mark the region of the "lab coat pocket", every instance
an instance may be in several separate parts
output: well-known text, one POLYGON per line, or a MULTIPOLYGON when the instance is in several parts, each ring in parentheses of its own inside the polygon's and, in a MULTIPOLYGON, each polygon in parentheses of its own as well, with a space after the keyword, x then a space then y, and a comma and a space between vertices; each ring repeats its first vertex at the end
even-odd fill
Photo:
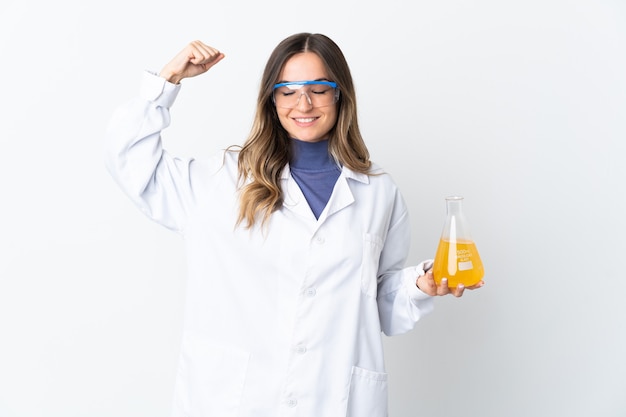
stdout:
POLYGON ((387 374, 368 370, 354 366, 352 370, 348 403, 347 417, 387 417, 388 388, 387 374))
POLYGON ((181 408, 190 416, 209 416, 232 417, 237 416, 247 372, 249 353, 231 346, 225 346, 217 345, 200 337, 188 337, 185 343, 178 374, 177 399, 181 408))
POLYGON ((364 233, 363 238, 363 252, 361 266, 361 286, 363 293, 372 298, 376 298, 377 292, 377 279, 379 262, 383 244, 382 239, 376 235, 368 233, 364 233))

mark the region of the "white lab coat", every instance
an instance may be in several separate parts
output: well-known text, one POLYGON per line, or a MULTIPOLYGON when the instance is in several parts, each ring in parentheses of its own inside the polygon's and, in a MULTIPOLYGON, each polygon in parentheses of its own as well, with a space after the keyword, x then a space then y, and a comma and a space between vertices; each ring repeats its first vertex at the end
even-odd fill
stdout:
POLYGON ((267 230, 235 228, 238 205, 237 152, 221 152, 209 160, 176 159, 162 149, 160 132, 170 124, 169 110, 180 88, 146 72, 139 97, 117 110, 106 134, 106 164, 113 177, 139 208, 155 221, 183 235, 188 255, 188 278, 183 337, 173 405, 175 417, 272 417, 287 416, 310 417, 382 417, 387 415, 387 376, 384 366, 381 331, 388 335, 406 332, 433 307, 433 300, 414 285, 425 264, 404 268, 410 241, 409 214, 399 191, 388 174, 368 176, 343 168, 324 213, 316 220, 287 166, 280 177, 285 196, 283 207, 272 215, 267 230))

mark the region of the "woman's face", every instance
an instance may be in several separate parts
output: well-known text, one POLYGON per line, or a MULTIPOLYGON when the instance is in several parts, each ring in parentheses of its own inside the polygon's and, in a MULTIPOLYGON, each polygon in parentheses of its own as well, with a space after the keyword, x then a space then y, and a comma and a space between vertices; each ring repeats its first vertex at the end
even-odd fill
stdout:
MULTIPOLYGON (((321 107, 315 107, 303 94, 294 108, 287 108, 275 107, 281 124, 291 137, 305 142, 317 142, 328 138, 328 133, 334 126, 337 120, 337 103, 321 107)), ((287 82, 319 80, 330 81, 324 65, 322 61, 317 54, 310 52, 304 52, 292 56, 285 64, 279 78, 279 83, 287 82)), ((297 89, 295 94, 301 94, 297 89)))

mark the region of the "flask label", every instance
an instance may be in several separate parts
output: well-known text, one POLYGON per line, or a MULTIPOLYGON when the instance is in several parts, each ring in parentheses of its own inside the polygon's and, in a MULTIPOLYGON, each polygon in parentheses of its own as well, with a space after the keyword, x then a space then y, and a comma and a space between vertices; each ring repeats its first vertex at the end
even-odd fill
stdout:
POLYGON ((462 271, 471 270, 473 267, 472 261, 466 261, 464 262, 460 262, 458 263, 458 267, 459 271, 462 271))

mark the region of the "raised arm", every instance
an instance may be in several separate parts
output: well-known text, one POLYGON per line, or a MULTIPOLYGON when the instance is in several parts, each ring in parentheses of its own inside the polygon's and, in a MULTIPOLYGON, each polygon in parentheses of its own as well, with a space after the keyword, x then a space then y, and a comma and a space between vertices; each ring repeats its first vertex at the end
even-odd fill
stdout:
POLYGON ((190 175, 193 158, 177 158, 170 155, 162 148, 161 133, 170 123, 170 110, 181 87, 179 83, 182 79, 195 76, 204 73, 223 58, 224 54, 198 41, 189 44, 162 69, 160 76, 146 72, 143 77, 139 95, 116 110, 109 124, 105 138, 106 165, 115 180, 125 192, 144 213, 159 223, 173 230, 182 231, 185 224, 187 208, 193 193, 190 175))

